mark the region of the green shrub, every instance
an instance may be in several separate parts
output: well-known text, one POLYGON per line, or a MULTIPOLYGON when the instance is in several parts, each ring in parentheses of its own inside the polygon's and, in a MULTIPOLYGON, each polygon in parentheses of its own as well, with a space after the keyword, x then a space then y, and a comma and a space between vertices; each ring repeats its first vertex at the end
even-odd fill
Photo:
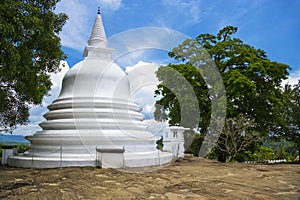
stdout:
POLYGON ((195 134, 195 136, 192 143, 190 145, 185 151, 186 154, 193 154, 195 156, 199 156, 199 151, 201 147, 202 143, 204 139, 204 136, 199 134, 195 134))
POLYGON ((25 144, 21 144, 23 145, 18 145, 17 148, 18 153, 23 153, 29 150, 29 145, 25 144))
POLYGON ((160 139, 156 141, 157 146, 155 147, 159 150, 163 150, 163 144, 162 140, 163 142, 163 137, 160 138, 160 139))

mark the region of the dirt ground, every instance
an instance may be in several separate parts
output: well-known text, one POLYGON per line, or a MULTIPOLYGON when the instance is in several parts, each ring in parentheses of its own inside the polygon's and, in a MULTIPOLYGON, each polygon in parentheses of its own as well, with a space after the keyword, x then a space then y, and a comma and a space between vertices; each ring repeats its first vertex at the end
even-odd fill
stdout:
POLYGON ((185 158, 167 166, 147 169, 137 169, 130 169, 135 172, 122 171, 113 169, 104 169, 89 167, 76 167, 57 169, 24 169, 5 167, 0 167, 0 186, 1 190, 0 195, 0 199, 111 199, 201 199, 296 199, 300 199, 300 164, 278 164, 270 165, 237 163, 231 164, 227 164, 201 158, 185 158))

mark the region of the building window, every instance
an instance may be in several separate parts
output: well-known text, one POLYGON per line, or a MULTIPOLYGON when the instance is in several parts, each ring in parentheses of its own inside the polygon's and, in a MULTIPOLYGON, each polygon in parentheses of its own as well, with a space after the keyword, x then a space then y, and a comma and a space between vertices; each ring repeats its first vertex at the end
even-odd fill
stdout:
POLYGON ((177 132, 173 132, 173 137, 176 138, 177 138, 177 132))
POLYGON ((165 133, 165 138, 168 138, 168 133, 165 133))

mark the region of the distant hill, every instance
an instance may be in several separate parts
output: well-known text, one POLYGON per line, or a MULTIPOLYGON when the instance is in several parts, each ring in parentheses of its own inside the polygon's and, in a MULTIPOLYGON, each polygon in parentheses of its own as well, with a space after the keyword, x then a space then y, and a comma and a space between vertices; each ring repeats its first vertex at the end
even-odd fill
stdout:
POLYGON ((15 135, 1 134, 0 137, 0 143, 29 143, 29 141, 25 139, 25 137, 21 135, 15 135))

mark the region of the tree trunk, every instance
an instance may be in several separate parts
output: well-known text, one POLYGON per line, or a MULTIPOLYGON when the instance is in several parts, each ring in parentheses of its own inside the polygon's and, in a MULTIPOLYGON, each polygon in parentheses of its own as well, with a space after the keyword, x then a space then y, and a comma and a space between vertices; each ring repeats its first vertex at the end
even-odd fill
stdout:
POLYGON ((221 162, 226 162, 226 154, 222 153, 221 153, 219 154, 218 155, 218 161, 221 162))
POLYGON ((230 156, 229 158, 229 162, 234 162, 235 160, 235 156, 230 156))

